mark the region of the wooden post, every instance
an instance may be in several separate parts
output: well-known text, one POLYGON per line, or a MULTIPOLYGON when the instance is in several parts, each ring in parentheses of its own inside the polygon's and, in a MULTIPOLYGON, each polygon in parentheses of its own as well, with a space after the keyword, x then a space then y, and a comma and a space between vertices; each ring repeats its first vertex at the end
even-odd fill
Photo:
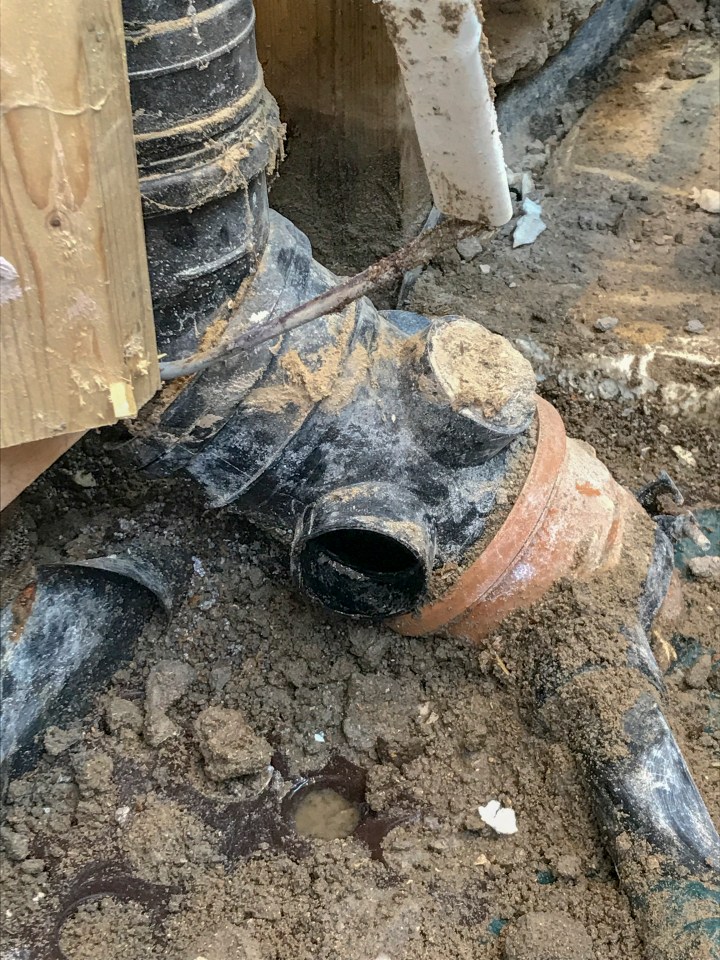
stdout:
POLYGON ((43 0, 2 0, 0 43, 0 213, 0 279, 2 374, 0 382, 0 446, 9 446, 82 431, 134 415, 158 388, 159 382, 125 58, 121 0, 75 0, 71 3, 43 0))
POLYGON ((16 445, 0 450, 0 511, 4 510, 17 496, 82 437, 84 433, 72 433, 16 445))
POLYGON ((279 181, 272 187, 271 202, 311 236, 318 258, 340 272, 353 272, 392 250, 419 229, 429 210, 431 199, 395 55, 379 7, 370 0, 255 0, 259 57, 264 68, 266 84, 280 104, 282 118, 288 123, 288 158, 281 167, 279 181))

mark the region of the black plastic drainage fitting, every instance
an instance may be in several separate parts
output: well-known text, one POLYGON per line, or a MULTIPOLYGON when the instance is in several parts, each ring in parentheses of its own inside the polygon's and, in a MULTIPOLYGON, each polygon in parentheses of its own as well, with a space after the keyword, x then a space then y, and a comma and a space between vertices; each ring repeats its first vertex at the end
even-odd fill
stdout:
MULTIPOLYGON (((303 589, 331 608, 353 616, 381 618, 415 609, 424 599, 433 569, 457 561, 481 539, 516 450, 512 443, 528 433, 535 411, 533 368, 503 339, 470 320, 450 317, 434 321, 396 311, 383 317, 364 299, 340 313, 322 318, 244 356, 232 358, 198 375, 134 440, 135 456, 150 475, 165 476, 182 469, 199 481, 216 507, 232 503, 289 545, 294 576, 303 589)), ((283 311, 331 286, 337 279, 314 260, 306 236, 273 212, 265 252, 228 327, 229 336, 271 311, 283 311)))
MULTIPOLYGON (((456 560, 481 538, 506 472, 512 442, 528 430, 534 414, 534 378, 530 365, 501 338, 468 321, 451 318, 434 322, 405 313, 382 318, 366 299, 200 375, 180 392, 171 386, 136 447, 141 463, 156 476, 184 469, 200 482, 217 506, 233 502, 289 543, 295 579, 314 597, 344 614, 380 618, 412 610, 424 599, 433 568, 456 560), (474 375, 456 378, 461 352, 468 351, 461 369, 474 375)), ((273 165, 281 131, 276 106, 265 89, 254 46, 254 12, 250 0, 201 1, 188 8, 183 0, 124 0, 128 62, 159 351, 173 360, 199 350, 206 336, 231 336, 255 321, 284 312, 337 284, 337 278, 314 260, 306 236, 268 208, 265 173, 273 165)))

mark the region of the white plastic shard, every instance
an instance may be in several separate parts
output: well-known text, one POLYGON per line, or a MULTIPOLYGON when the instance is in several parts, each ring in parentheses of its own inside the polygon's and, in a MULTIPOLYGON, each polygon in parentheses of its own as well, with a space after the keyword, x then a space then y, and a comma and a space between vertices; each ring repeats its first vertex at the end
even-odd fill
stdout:
POLYGON ((442 213, 472 222, 487 220, 491 226, 501 226, 513 216, 495 108, 482 56, 482 28, 474 0, 427 0, 420 4, 415 0, 381 0, 381 5, 397 55, 435 204, 442 213))
POLYGON ((487 805, 478 807, 478 811, 480 818, 498 834, 509 835, 515 834, 517 831, 516 815, 513 809, 509 807, 503 807, 499 801, 495 800, 491 800, 487 805))
POLYGON ((546 229, 546 225, 541 218, 542 208, 540 204, 526 197, 522 202, 522 209, 523 215, 518 219, 513 236, 513 248, 533 243, 542 232, 546 229))

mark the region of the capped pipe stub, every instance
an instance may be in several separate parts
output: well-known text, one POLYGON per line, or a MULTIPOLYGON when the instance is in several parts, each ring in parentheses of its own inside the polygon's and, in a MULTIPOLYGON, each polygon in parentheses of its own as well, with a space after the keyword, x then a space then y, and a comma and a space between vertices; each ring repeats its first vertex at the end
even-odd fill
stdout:
POLYGON ((346 487, 327 494, 305 511, 298 524, 291 557, 294 574, 300 586, 310 595, 335 611, 351 616, 378 619, 414 609, 421 602, 426 590, 435 555, 435 534, 427 522, 425 507, 413 494, 390 483, 366 483, 346 487))
POLYGON ((427 336, 427 358, 437 390, 452 409, 472 420, 502 430, 517 432, 526 428, 532 417, 535 407, 535 377, 531 364, 504 337, 492 333, 480 324, 465 318, 448 317, 434 323, 427 336))
POLYGON ((446 317, 434 322, 429 329, 418 375, 418 384, 423 403, 419 409, 419 417, 438 460, 461 466, 477 465, 486 461, 504 449, 530 426, 536 411, 535 378, 532 366, 504 337, 494 334, 478 323, 462 317, 446 317))

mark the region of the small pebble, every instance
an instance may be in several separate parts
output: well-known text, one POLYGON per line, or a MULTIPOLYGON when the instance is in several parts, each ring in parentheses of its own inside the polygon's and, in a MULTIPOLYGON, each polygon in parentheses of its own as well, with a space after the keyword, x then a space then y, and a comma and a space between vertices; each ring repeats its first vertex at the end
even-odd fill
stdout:
POLYGON ((694 468, 698 465, 692 452, 679 445, 675 445, 671 448, 678 460, 686 466, 694 468))
POLYGON ((699 206, 703 211, 714 214, 720 213, 720 191, 710 188, 700 189, 694 188, 691 194, 691 200, 699 206))
POLYGON ((29 842, 26 836, 15 831, 9 827, 2 827, 0 830, 0 837, 7 857, 12 861, 19 862, 25 860, 29 855, 29 842))
POLYGON ((701 334, 705 329, 705 325, 699 320, 694 318, 689 320, 685 326, 685 331, 692 334, 701 334))
POLYGON ((720 581, 720 556, 702 556, 693 558, 688 561, 688 567, 693 576, 699 579, 705 580, 720 581))
POLYGON ((667 69, 667 76, 673 80, 677 80, 696 79, 706 75, 712 71, 712 62, 698 58, 678 58, 670 62, 667 69))
POLYGON ((478 237, 469 237, 461 240, 457 243, 456 248, 458 253, 463 260, 468 261, 472 260, 482 252, 483 246, 478 237))
POLYGON ((675 15, 671 8, 667 4, 659 3, 654 8, 652 12, 652 17, 656 25, 658 26, 675 20, 675 15))
POLYGON ((711 655, 708 652, 699 657, 695 664, 685 673, 684 678, 685 686, 691 689, 701 689, 707 686, 711 671, 712 665, 711 655))
POLYGON ((619 323, 618 317, 605 316, 596 320, 594 324, 594 329, 599 332, 608 332, 614 329, 619 323))
POLYGON ((617 397, 620 392, 620 388, 616 381, 609 378, 604 378, 598 385, 598 393, 601 399, 606 400, 611 400, 617 397))

